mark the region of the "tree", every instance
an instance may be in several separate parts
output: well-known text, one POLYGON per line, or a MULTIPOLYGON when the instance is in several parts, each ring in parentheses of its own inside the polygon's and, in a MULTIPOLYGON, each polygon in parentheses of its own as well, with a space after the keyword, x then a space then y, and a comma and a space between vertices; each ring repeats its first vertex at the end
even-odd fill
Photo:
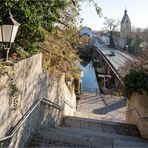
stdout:
MULTIPOLYGON (((93 0, 49 0, 38 0, 34 1, 26 0, 14 0, 12 3, 12 0, 8 0, 6 1, 2 1, 0 5, 1 14, 0 17, 0 22, 2 22, 2 19, 8 11, 11 11, 14 17, 21 25, 18 32, 17 37, 13 46, 15 51, 16 47, 22 47, 26 51, 30 53, 34 52, 36 50, 42 51, 43 55, 43 66, 51 75, 51 73, 55 76, 62 76, 59 74, 63 73, 69 73, 73 76, 78 73, 77 63, 76 63, 79 59, 75 49, 79 46, 83 44, 83 40, 80 38, 77 25, 77 22, 79 14, 79 1, 89 1, 93 2, 93 0)), ((95 3, 92 4, 96 7, 99 14, 99 9, 95 3)))
MULTIPOLYGON (((4 1, 0 1, 0 22, 2 22, 2 19, 8 11, 12 11, 11 12, 16 20, 22 25, 19 29, 15 43, 16 46, 20 46, 22 47, 29 52, 34 50, 37 49, 37 44, 39 41, 43 41, 44 37, 44 35, 41 28, 43 28, 50 32, 54 29, 55 25, 59 24, 65 26, 72 25, 76 25, 76 21, 78 16, 79 2, 80 1, 89 1, 93 2, 93 0, 49 0, 51 1, 45 0, 37 0, 33 1, 27 0, 8 0, 4 1)), ((93 3, 98 11, 99 11, 99 9, 95 3, 93 3)))
POLYGON ((37 1, 21 0, 17 0, 11 1, 13 0, 8 0, 6 1, 1 1, 0 9, 1 11, 0 19, 2 22, 2 19, 8 11, 12 11, 11 12, 16 20, 21 24, 21 27, 19 29, 15 44, 16 46, 20 46, 24 48, 25 50, 29 51, 33 51, 37 46, 37 42, 42 41, 44 36, 42 31, 41 30, 42 27, 49 31, 52 31, 53 28, 56 21, 57 23, 60 18, 60 15, 61 11, 65 10, 68 6, 68 2, 65 0, 61 1, 55 0, 48 1, 44 0, 37 1))
POLYGON ((145 28, 143 31, 143 36, 142 37, 145 42, 148 43, 148 28, 145 28))
POLYGON ((140 44, 143 42, 142 35, 143 37, 142 33, 143 35, 142 31, 143 33, 142 29, 138 28, 132 28, 131 34, 130 38, 127 39, 127 44, 129 48, 129 50, 128 51, 133 54, 135 54, 139 51, 140 47, 140 44))
MULTIPOLYGON (((148 49, 146 48, 147 49, 142 49, 140 52, 139 50, 136 58, 136 61, 133 63, 132 68, 129 73, 125 76, 123 80, 125 87, 125 91, 128 98, 130 98, 132 94, 133 93, 135 92, 141 94, 143 93, 143 90, 147 92, 148 95, 148 49)), ((128 64, 129 66, 129 63, 128 64)))
POLYGON ((127 39, 127 43, 129 48, 129 52, 133 54, 139 54, 139 50, 140 51, 144 49, 147 49, 148 47, 148 29, 146 28, 147 29, 135 28, 133 27, 132 29, 130 38, 127 39))
POLYGON ((105 27, 104 28, 109 34, 110 46, 111 48, 115 48, 115 44, 113 38, 113 33, 117 28, 119 24, 119 21, 114 20, 116 19, 110 18, 105 17, 104 25, 105 27))

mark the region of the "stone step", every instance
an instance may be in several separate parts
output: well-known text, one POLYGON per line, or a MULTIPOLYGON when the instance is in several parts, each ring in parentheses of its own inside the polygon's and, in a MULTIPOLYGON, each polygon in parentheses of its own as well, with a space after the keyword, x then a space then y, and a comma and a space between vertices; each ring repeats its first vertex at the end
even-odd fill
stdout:
POLYGON ((28 144, 30 145, 26 147, 32 148, 31 147, 35 148, 46 147, 57 147, 57 145, 53 144, 52 145, 50 141, 49 143, 43 142, 38 142, 40 141, 36 138, 37 139, 32 140, 30 144, 28 144))
POLYGON ((140 134, 138 130, 135 125, 133 125, 125 123, 120 123, 108 121, 99 120, 91 119, 77 117, 65 116, 62 125, 64 127, 69 127, 82 129, 86 129, 94 131, 98 131, 103 132, 112 133, 124 135, 131 136, 140 137, 140 134))
POLYGON ((62 142, 60 142, 56 140, 52 141, 54 140, 51 140, 39 137, 40 136, 36 136, 32 137, 34 138, 31 142, 27 147, 30 148, 42 148, 46 147, 51 148, 68 148, 72 147, 75 148, 73 147, 78 148, 89 148, 87 146, 83 146, 81 145, 68 143, 62 142))
POLYGON ((142 142, 138 141, 133 141, 119 140, 114 140, 113 144, 113 148, 148 148, 148 142, 144 142, 140 141, 142 142))
POLYGON ((46 141, 47 143, 53 141, 55 143, 61 143, 62 146, 67 146, 67 145, 75 147, 102 147, 102 144, 104 147, 111 148, 112 146, 112 140, 105 139, 105 140, 94 136, 90 134, 87 134, 87 131, 85 134, 82 132, 76 131, 75 133, 75 129, 59 128, 55 129, 51 128, 52 129, 40 130, 38 133, 38 138, 36 135, 36 139, 37 137, 39 143, 45 142, 46 141))
POLYGON ((91 113, 84 113, 77 111, 75 113, 74 111, 74 116, 77 117, 79 117, 91 119, 97 119, 101 120, 101 119, 105 118, 105 115, 98 115, 91 113))
POLYGON ((148 141, 145 140, 137 137, 134 137, 122 135, 117 134, 100 132, 88 130, 71 128, 50 128, 46 129, 38 131, 38 135, 36 137, 38 143, 43 143, 43 142, 51 144, 58 144, 62 146, 68 146, 68 145, 72 147, 96 147, 94 148, 103 147, 126 147, 148 147, 148 141))
POLYGON ((114 118, 114 120, 112 117, 108 116, 108 117, 105 115, 96 114, 90 113, 85 113, 77 111, 74 113, 74 114, 75 117, 79 117, 91 119, 101 120, 108 121, 117 122, 124 123, 128 123, 124 120, 119 119, 121 120, 119 122, 119 120, 114 118))
POLYGON ((58 128, 48 128, 43 130, 39 130, 38 134, 40 135, 43 131, 43 133, 46 132, 50 132, 50 133, 52 132, 64 135, 68 135, 72 136, 71 135, 75 137, 79 136, 83 138, 83 137, 87 137, 100 138, 102 141, 102 139, 107 140, 114 140, 116 139, 123 140, 138 141, 143 142, 147 141, 139 137, 135 137, 123 135, 113 133, 109 133, 97 131, 88 130, 84 129, 72 128, 60 127, 58 128))

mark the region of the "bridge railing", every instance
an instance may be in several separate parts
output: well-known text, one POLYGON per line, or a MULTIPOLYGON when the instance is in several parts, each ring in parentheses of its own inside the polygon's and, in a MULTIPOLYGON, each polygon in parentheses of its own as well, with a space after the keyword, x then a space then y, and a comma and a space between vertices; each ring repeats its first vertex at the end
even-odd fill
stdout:
POLYGON ((88 93, 97 95, 100 94, 100 89, 98 88, 84 88, 86 89, 82 88, 82 93, 85 94, 83 93, 88 93))
POLYGON ((102 52, 99 48, 100 47, 96 47, 98 46, 94 44, 94 47, 98 49, 97 50, 99 53, 103 58, 111 69, 114 73, 123 86, 124 86, 124 84, 122 80, 123 79, 119 72, 118 71, 112 64, 109 60, 102 52))

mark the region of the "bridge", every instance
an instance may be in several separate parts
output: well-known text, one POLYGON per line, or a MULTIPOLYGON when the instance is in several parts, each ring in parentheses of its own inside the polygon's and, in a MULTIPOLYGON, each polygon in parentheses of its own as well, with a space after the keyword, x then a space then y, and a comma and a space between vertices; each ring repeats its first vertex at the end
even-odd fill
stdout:
POLYGON ((129 71, 133 65, 135 61, 135 58, 131 55, 128 54, 128 53, 117 50, 112 48, 108 48, 108 47, 104 45, 100 45, 100 43, 96 40, 92 39, 90 43, 92 51, 92 57, 96 72, 98 78, 101 86, 106 92, 112 92, 123 87, 123 79, 125 76, 129 71))

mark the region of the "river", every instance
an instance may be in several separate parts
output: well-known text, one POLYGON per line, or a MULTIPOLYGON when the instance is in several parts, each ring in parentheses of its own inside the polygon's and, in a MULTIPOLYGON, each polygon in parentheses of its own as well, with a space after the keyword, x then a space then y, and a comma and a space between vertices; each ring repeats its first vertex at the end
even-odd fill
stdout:
POLYGON ((98 93, 99 95, 100 90, 99 92, 99 88, 95 72, 92 62, 89 62, 89 63, 85 65, 83 64, 80 65, 81 69, 84 71, 82 79, 82 92, 83 92, 98 93))

